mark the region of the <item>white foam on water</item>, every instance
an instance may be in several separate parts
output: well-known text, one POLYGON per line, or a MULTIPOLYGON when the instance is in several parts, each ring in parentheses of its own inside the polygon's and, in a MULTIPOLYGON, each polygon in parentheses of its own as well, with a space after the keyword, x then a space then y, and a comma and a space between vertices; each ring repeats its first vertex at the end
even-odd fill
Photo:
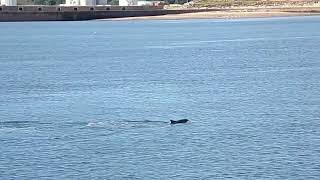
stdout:
POLYGON ((170 43, 173 45, 177 45, 175 46, 182 45, 191 45, 202 44, 211 43, 228 42, 243 42, 256 41, 260 41, 277 40, 283 40, 300 39, 309 39, 320 38, 320 36, 295 36, 293 37, 274 38, 266 38, 262 37, 248 38, 244 38, 226 39, 214 40, 196 41, 190 41, 180 42, 170 43))
POLYGON ((194 41, 174 42, 168 44, 170 45, 160 45, 146 46, 143 48, 148 49, 171 49, 184 48, 191 47, 196 45, 209 44, 214 43, 233 42, 241 42, 260 41, 270 41, 285 40, 304 39, 311 39, 320 38, 320 36, 295 36, 293 37, 273 38, 258 37, 250 38, 240 38, 230 39, 210 40, 198 41, 194 41))
POLYGON ((85 126, 90 127, 103 127, 106 125, 102 122, 90 122, 85 126))
POLYGON ((121 130, 132 129, 141 128, 156 127, 154 126, 160 127, 169 124, 169 122, 161 121, 142 120, 119 120, 117 121, 96 122, 88 122, 86 125, 86 127, 93 128, 105 128, 112 131, 115 130, 121 130))

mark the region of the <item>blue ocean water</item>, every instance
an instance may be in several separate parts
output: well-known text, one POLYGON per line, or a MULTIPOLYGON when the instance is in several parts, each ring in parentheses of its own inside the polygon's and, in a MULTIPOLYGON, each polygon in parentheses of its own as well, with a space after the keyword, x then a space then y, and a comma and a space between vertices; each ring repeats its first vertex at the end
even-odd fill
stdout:
POLYGON ((320 17, 278 18, 227 20, 129 21, 41 22, 15 23, 0 23, 0 179, 182 179, 320 179, 320 171, 320 17), (170 125, 168 120, 186 118, 192 120, 189 124, 170 125))

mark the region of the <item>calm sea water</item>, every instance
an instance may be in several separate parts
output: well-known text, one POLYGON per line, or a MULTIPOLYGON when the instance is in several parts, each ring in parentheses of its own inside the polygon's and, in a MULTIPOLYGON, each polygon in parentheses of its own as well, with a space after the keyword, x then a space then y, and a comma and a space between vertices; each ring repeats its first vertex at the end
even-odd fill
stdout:
POLYGON ((182 179, 320 179, 320 17, 295 17, 268 19, 153 21, 137 21, 105 22, 101 21, 71 22, 0 23, 0 179, 182 179), (169 125, 169 119, 189 118, 192 122, 187 124, 169 125))

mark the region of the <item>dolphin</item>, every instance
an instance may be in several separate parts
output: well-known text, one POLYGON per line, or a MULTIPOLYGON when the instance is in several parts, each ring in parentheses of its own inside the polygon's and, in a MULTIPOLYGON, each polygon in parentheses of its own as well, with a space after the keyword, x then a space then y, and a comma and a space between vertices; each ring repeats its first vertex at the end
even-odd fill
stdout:
POLYGON ((186 119, 182 119, 178 120, 170 120, 170 123, 172 124, 185 123, 186 123, 190 120, 186 119))

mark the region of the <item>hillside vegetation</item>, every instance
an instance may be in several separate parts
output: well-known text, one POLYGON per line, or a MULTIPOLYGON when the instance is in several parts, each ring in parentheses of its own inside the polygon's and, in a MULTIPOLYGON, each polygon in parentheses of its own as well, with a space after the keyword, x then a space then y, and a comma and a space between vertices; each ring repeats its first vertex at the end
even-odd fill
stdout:
POLYGON ((320 1, 318 0, 196 0, 193 2, 193 6, 198 7, 222 7, 241 6, 261 6, 280 5, 301 5, 318 3, 320 1))
MULTIPOLYGON (((288 4, 291 5, 302 5, 316 3, 320 5, 320 0, 193 0, 195 1, 189 0, 164 0, 165 3, 170 4, 180 5, 184 4, 188 7, 221 7, 242 6, 261 6, 280 5, 288 4)), ((65 3, 65 0, 17 0, 19 6, 20 5, 57 5, 65 3)), ((108 4, 113 5, 118 5, 118 0, 109 0, 108 4)), ((150 1, 152 0, 148 0, 146 1, 150 1)))

